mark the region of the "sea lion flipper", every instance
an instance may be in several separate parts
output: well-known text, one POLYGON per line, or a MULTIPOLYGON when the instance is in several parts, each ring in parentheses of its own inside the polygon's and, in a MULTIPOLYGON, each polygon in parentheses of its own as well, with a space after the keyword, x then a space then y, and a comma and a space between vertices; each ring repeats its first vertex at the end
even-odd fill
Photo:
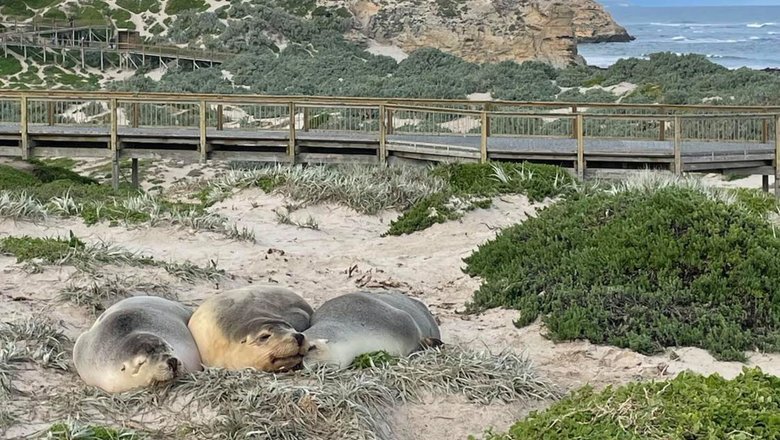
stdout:
POLYGON ((446 345, 440 339, 431 337, 424 337, 420 342, 420 349, 424 349, 440 347, 446 345))

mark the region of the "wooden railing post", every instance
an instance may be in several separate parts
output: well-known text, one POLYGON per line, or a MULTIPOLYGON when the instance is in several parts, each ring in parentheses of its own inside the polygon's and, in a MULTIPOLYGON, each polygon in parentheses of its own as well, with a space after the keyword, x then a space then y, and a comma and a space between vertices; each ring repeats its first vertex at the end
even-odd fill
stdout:
POLYGON ((762 136, 762 140, 761 142, 765 144, 769 142, 769 120, 766 118, 763 119, 762 136))
POLYGON ((289 102, 289 131, 288 158, 291 164, 295 164, 296 146, 296 129, 295 125, 296 121, 296 107, 295 102, 289 102))
POLYGON ((21 155, 24 160, 28 160, 30 156, 30 147, 28 127, 28 99, 26 95, 22 95, 20 99, 20 139, 21 155))
POLYGON ((674 171, 675 175, 681 176, 683 173, 683 166, 681 150, 682 146, 682 135, 681 137, 682 129, 681 124, 682 120, 679 116, 675 116, 674 119, 674 171))
POLYGON ((205 163, 207 159, 208 155, 207 138, 207 104, 205 99, 201 99, 199 105, 199 133, 200 141, 199 145, 200 157, 200 162, 205 163))
POLYGON ((132 114, 131 125, 134 129, 139 127, 140 117, 140 103, 135 101, 132 105, 132 114))
POLYGON ((119 188, 119 153, 118 130, 117 99, 112 97, 110 100, 110 145, 112 161, 112 185, 115 190, 119 188))
POLYGON ((488 128, 489 120, 487 111, 481 111, 481 132, 480 155, 480 163, 487 163, 488 157, 488 135, 489 126, 488 128))
POLYGON ((310 111, 309 107, 303 107, 302 112, 303 110, 303 131, 307 133, 310 129, 310 122, 309 117, 310 117, 309 113, 310 111))
MULTIPOLYGON (((665 141, 666 139, 666 124, 667 120, 666 119, 662 119, 661 121, 660 119, 659 136, 659 140, 661 141, 665 141)), ((661 112, 665 117, 668 113, 666 109, 662 107, 661 112)))
POLYGON ((776 197, 780 198, 780 114, 776 114, 774 120, 775 118, 775 170, 774 191, 776 197))
POLYGON ((584 131, 584 114, 578 113, 574 121, 575 121, 576 132, 575 133, 577 141, 577 174, 579 179, 583 180, 585 176, 585 154, 584 131))
MULTIPOLYGON (((578 124, 579 120, 580 119, 576 118, 572 120, 572 137, 576 139, 578 135, 577 136, 578 130, 578 124)), ((577 114, 578 112, 578 106, 574 105, 571 108, 572 114, 577 114)))
POLYGON ((386 113, 386 109, 384 105, 380 105, 378 118, 379 126, 379 160, 380 164, 386 163, 387 159, 387 146, 386 113))
MULTIPOLYGON (((483 111, 487 113, 491 112, 492 110, 492 104, 486 102, 483 106, 483 111)), ((491 131, 490 123, 490 119, 488 116, 486 123, 486 129, 487 135, 489 138, 491 131)))
POLYGON ((224 113, 223 106, 224 105, 220 104, 217 107, 217 125, 216 129, 220 131, 224 130, 224 113))
POLYGON ((54 121, 54 105, 53 101, 49 100, 48 102, 47 100, 47 122, 49 126, 53 126, 55 122, 54 121))
POLYGON ((388 135, 392 135, 394 131, 393 116, 393 110, 391 109, 387 109, 386 112, 387 121, 386 124, 386 130, 388 135))

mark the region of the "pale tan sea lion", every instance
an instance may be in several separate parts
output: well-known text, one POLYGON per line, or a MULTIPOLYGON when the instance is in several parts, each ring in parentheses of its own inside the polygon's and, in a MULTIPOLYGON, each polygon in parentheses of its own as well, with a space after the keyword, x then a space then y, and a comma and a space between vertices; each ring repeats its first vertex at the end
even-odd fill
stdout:
POLYGON ((425 348, 442 345, 440 333, 437 323, 425 304, 398 291, 380 292, 376 293, 361 291, 340 296, 325 302, 315 312, 311 320, 311 325, 304 333, 309 343, 309 347, 302 363, 308 367, 320 364, 326 364, 339 368, 347 368, 358 355, 384 350, 391 355, 402 357, 425 348))
POLYGON ((136 296, 119 301, 103 312, 89 330, 81 334, 74 345, 73 358, 79 376, 89 385, 96 386, 108 392, 120 392, 148 386, 154 383, 168 381, 183 373, 199 371, 202 367, 198 349, 187 327, 192 312, 179 303, 155 296, 136 296))
POLYGON ((204 301, 191 317, 189 327, 201 354, 203 365, 234 370, 246 368, 253 368, 265 371, 279 371, 292 369, 300 364, 303 355, 308 347, 302 333, 308 326, 313 310, 304 299, 289 289, 277 286, 257 286, 253 285, 224 292, 204 301))

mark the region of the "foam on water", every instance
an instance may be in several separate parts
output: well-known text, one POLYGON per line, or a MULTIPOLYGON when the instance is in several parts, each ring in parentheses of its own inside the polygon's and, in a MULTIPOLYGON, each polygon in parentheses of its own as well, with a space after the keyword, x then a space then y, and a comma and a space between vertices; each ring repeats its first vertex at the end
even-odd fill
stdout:
POLYGON ((713 61, 730 68, 748 67, 755 68, 780 67, 780 6, 701 7, 649 8, 629 6, 609 9, 613 17, 638 39, 629 43, 581 44, 578 51, 591 65, 607 66, 622 58, 639 57, 655 52, 696 53, 705 55, 713 61))

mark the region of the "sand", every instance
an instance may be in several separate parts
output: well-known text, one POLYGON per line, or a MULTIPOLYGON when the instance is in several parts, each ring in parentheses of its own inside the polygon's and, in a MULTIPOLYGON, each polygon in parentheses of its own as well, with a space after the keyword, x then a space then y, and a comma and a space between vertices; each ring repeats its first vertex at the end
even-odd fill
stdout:
MULTIPOLYGON (((160 270, 109 268, 105 270, 153 282, 170 283, 183 303, 193 306, 222 289, 241 286, 250 282, 275 283, 295 289, 315 306, 330 298, 363 287, 390 287, 404 290, 426 302, 441 322, 443 340, 448 343, 495 353, 507 349, 528 354, 541 374, 568 390, 590 383, 597 387, 643 379, 666 379, 686 369, 702 373, 719 373, 729 378, 737 375, 744 364, 718 361, 701 349, 679 348, 658 356, 644 356, 628 350, 583 342, 554 343, 544 337, 544 326, 538 322, 521 329, 512 326, 518 312, 496 309, 477 315, 462 315, 464 306, 481 282, 462 273, 463 258, 475 250, 477 246, 496 236, 497 229, 524 221, 544 204, 532 204, 523 196, 497 198, 493 208, 468 212, 462 220, 434 226, 411 236, 379 237, 399 213, 388 211, 373 216, 361 215, 345 207, 329 204, 306 207, 291 214, 294 219, 315 218, 319 231, 278 224, 274 212, 290 201, 250 188, 217 205, 212 209, 256 233, 257 243, 233 241, 215 233, 205 233, 170 227, 111 227, 105 224, 89 227, 76 220, 49 220, 43 223, 0 221, 0 237, 25 235, 38 236, 66 235, 70 229, 85 241, 106 240, 163 260, 190 261, 204 266, 212 259, 236 278, 220 283, 182 284, 160 270)), ((449 439, 477 435, 492 427, 502 431, 531 410, 543 408, 547 403, 478 406, 456 396, 431 397, 425 403, 401 407, 393 416, 400 438, 449 439)), ((71 267, 50 267, 35 275, 26 274, 14 258, 0 256, 0 318, 4 321, 44 313, 61 323, 66 334, 74 340, 94 319, 84 309, 56 301, 57 292, 78 272, 71 267)), ((213 175, 213 168, 196 165, 180 165, 153 169, 154 178, 165 180, 167 186, 179 181, 179 190, 190 182, 213 175)), ((22 376, 43 394, 79 381, 73 372, 22 376)), ((780 355, 750 354, 748 365, 760 365, 767 373, 780 374, 780 355)), ((14 435, 29 434, 50 421, 37 415, 29 424, 20 424, 11 431, 14 435)), ((755 183, 746 179, 742 185, 755 183)))

